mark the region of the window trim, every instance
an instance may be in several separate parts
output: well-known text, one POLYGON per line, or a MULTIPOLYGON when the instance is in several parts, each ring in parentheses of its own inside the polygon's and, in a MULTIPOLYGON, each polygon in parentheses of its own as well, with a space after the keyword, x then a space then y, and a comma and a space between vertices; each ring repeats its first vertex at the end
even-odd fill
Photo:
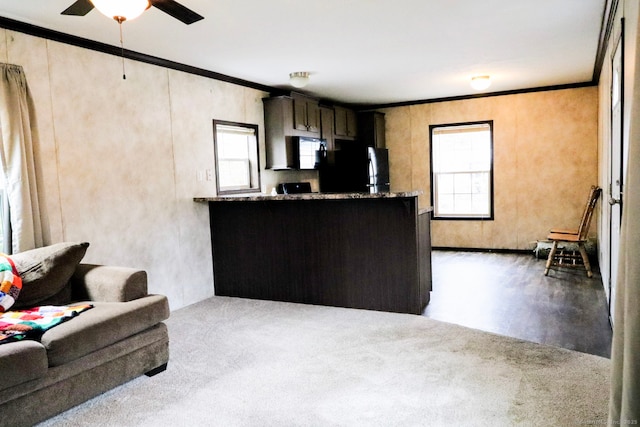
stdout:
POLYGON ((490 221, 494 220, 495 211, 494 206, 495 195, 494 178, 494 131, 493 120, 479 120, 481 121, 460 122, 430 125, 429 128, 430 184, 430 202, 433 209, 432 220, 461 221, 490 221), (490 200, 490 211, 489 216, 456 216, 436 215, 435 204, 434 177, 433 148, 433 133, 434 129, 439 128, 462 126, 473 126, 475 125, 489 125, 490 137, 490 168, 489 172, 490 200))
MULTIPOLYGON (((244 194, 261 193, 261 181, 260 158, 259 129, 258 125, 245 123, 221 120, 213 119, 213 126, 214 158, 214 166, 216 174, 216 190, 218 195, 244 194), (254 132, 256 140, 256 164, 257 168, 256 187, 243 189, 243 188, 220 190, 220 183, 218 155, 217 126, 219 125, 226 126, 251 128, 254 132)), ((251 166, 249 169, 249 173, 251 176, 251 166)))

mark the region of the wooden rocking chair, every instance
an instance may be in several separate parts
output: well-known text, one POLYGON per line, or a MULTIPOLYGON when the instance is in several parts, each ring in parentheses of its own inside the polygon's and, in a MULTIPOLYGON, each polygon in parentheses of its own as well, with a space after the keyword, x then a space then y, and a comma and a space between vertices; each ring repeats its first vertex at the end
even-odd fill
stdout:
POLYGON ((602 191, 598 186, 592 186, 590 192, 582 217, 578 230, 551 229, 547 239, 553 242, 547 261, 544 274, 547 276, 552 265, 568 267, 579 267, 584 266, 589 278, 593 276, 589 260, 586 251, 585 244, 594 210, 602 191), (574 243, 578 245, 579 255, 574 252, 576 251, 562 249, 558 250, 558 246, 560 242, 567 243, 574 243))

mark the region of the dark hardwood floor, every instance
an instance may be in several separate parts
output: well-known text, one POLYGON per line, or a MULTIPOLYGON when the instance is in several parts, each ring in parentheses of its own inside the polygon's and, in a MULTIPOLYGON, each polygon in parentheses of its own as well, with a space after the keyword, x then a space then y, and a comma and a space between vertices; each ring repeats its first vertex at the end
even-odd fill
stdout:
POLYGON ((552 269, 548 276, 544 276, 545 261, 528 254, 514 254, 434 250, 432 254, 433 286, 430 302, 423 314, 427 317, 529 341, 556 346, 610 358, 612 331, 609 323, 607 303, 599 271, 595 268, 593 278, 588 279, 583 269, 552 269))

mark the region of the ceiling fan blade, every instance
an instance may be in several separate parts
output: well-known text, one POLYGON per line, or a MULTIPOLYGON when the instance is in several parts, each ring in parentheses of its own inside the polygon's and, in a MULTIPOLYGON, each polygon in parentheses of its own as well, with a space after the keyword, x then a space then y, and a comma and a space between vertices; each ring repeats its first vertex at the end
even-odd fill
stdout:
POLYGON ((171 16, 179 20, 188 25, 198 21, 205 18, 182 5, 178 3, 174 0, 150 0, 151 5, 157 8, 171 16))
POLYGON ((78 0, 75 2, 60 14, 66 15, 83 16, 90 12, 94 7, 90 0, 78 0))

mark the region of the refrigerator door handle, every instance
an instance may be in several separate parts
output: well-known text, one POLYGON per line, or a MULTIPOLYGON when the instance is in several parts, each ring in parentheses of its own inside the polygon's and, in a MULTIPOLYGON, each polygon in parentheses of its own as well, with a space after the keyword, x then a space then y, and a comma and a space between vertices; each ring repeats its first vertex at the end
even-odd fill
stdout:
POLYGON ((369 177, 369 182, 368 186, 373 186, 375 183, 377 179, 377 171, 374 162, 369 157, 368 161, 369 177))

